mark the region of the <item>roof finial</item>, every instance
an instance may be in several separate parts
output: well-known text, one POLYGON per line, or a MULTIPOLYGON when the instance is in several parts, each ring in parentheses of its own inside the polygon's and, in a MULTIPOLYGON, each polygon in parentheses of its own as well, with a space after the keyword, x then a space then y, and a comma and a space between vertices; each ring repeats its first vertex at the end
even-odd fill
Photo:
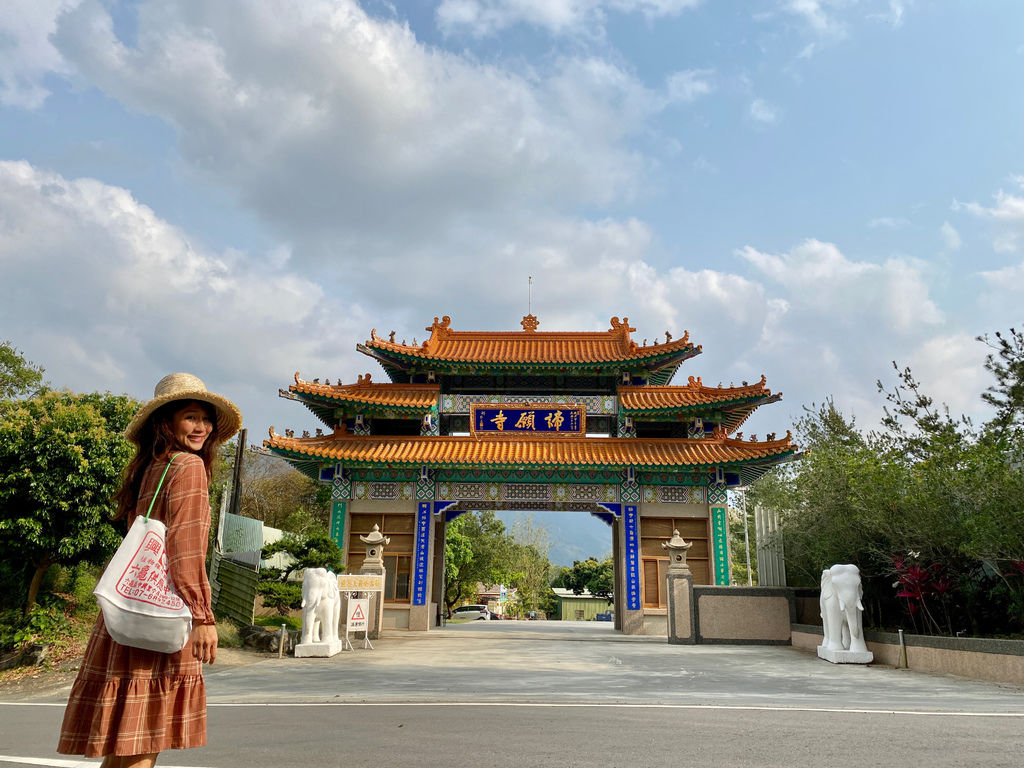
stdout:
POLYGON ((532 276, 528 276, 528 315, 532 314, 532 276))

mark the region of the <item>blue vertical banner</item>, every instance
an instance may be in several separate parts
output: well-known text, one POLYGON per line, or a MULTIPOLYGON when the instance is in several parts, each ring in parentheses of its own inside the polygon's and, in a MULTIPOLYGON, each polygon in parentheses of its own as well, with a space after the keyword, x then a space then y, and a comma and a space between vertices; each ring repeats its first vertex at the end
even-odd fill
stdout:
POLYGON ((640 591, 638 515, 638 507, 634 505, 625 505, 623 518, 624 522, 626 577, 626 606, 628 610, 641 610, 640 591))
POLYGON ((414 576, 413 605, 422 605, 426 604, 427 558, 431 519, 431 502, 419 502, 416 520, 416 533, 414 563, 414 576))

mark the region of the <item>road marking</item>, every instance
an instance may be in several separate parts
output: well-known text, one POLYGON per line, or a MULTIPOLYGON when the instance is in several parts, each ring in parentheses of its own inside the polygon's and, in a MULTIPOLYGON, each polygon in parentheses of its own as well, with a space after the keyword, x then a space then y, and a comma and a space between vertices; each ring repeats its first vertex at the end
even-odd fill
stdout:
MULTIPOLYGON (((0 762, 18 763, 25 765, 30 765, 49 766, 55 768, 92 768, 101 765, 101 760, 83 760, 48 758, 40 758, 16 756, 0 755, 0 762)), ((176 768, 172 766, 165 766, 162 768, 176 768)))
MULTIPOLYGON (((893 715, 949 717, 1024 718, 1024 712, 952 712, 917 710, 811 707, 795 707, 756 705, 726 705, 635 703, 504 702, 337 702, 264 702, 208 703, 207 708, 267 708, 354 707, 493 707, 520 708, 573 708, 648 709, 783 712, 893 715)), ((0 706, 55 707, 64 707, 65 703, 49 702, 0 702, 0 706)))

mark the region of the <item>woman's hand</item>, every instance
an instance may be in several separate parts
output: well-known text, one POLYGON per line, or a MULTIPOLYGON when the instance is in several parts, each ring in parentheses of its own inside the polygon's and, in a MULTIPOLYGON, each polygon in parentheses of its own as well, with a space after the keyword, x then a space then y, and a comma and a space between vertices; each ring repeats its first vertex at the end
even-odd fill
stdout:
POLYGON ((193 656, 203 663, 213 664, 215 660, 218 641, 218 637, 215 625, 196 625, 192 628, 187 647, 191 647, 193 656))

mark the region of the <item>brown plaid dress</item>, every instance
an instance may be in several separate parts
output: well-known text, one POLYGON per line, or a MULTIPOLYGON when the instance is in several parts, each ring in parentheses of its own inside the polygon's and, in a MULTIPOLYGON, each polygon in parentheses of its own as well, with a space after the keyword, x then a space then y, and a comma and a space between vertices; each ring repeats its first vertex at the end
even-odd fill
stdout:
MULTIPOLYGON (((107 634, 101 614, 93 630, 66 709, 57 752, 89 757, 134 755, 201 746, 206 744, 206 697, 200 662, 193 657, 190 646, 173 655, 119 645, 107 634)), ((181 453, 174 459, 151 515, 166 524, 169 570, 176 589, 193 614, 193 624, 214 624, 210 589, 204 567, 210 521, 206 471, 201 459, 195 454, 181 453)), ((145 513, 167 462, 158 460, 145 471, 136 510, 145 513)))

